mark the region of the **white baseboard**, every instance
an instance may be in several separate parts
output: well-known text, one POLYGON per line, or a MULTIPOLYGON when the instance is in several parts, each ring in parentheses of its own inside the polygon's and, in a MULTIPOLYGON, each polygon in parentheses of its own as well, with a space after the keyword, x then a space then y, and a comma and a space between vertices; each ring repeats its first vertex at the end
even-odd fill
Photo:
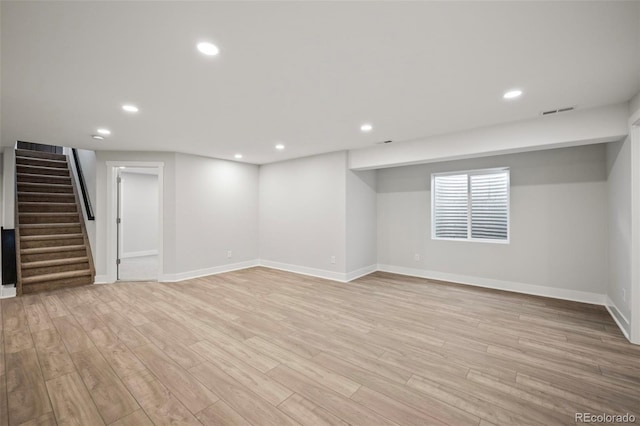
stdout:
POLYGON ((378 264, 373 264, 368 266, 349 272, 345 274, 345 282, 349 282, 377 271, 378 269, 378 264))
MULTIPOLYGON (((164 274, 159 281, 168 282, 174 282, 179 281, 259 266, 345 283, 377 271, 393 273, 397 274, 487 288, 559 299, 607 306, 610 312, 614 309, 618 313, 619 317, 612 313, 613 317, 626 335, 628 335, 629 322, 619 311, 606 295, 596 293, 534 285, 522 283, 498 280, 426 270, 381 264, 368 266, 346 273, 331 271, 260 259, 219 266, 174 274, 164 274)), ((95 284, 109 283, 106 275, 96 275, 95 284)))
POLYGON ((127 258, 140 257, 158 255, 158 250, 148 250, 144 251, 139 251, 135 252, 123 253, 120 256, 120 258, 127 258))
POLYGON ((164 282, 174 282, 201 277, 204 276, 217 274, 239 270, 257 266, 261 263, 257 259, 248 261, 231 264, 223 265, 207 268, 191 271, 173 274, 163 274, 159 281, 164 282))
POLYGON ((0 285, 0 299, 16 297, 16 287, 12 285, 0 285))
POLYGON ((311 276, 340 282, 345 282, 346 278, 344 273, 319 269, 296 265, 277 262, 261 259, 259 265, 269 268, 311 276))
POLYGON ((376 271, 379 265, 374 264, 346 273, 325 270, 303 266, 283 263, 260 259, 260 266, 305 275, 326 279, 343 283, 351 281, 376 271))
POLYGON ((108 275, 96 275, 94 278, 94 284, 106 284, 111 283, 114 281, 110 281, 107 276, 108 275))
POLYGON ((572 301, 601 305, 605 305, 605 295, 596 293, 542 286, 522 283, 498 280, 433 271, 379 264, 377 269, 381 271, 423 278, 443 281, 480 287, 526 294, 572 301))
POLYGON ((607 294, 606 296, 605 307, 620 329, 627 339, 630 340, 630 322, 622 313, 616 305, 607 294))

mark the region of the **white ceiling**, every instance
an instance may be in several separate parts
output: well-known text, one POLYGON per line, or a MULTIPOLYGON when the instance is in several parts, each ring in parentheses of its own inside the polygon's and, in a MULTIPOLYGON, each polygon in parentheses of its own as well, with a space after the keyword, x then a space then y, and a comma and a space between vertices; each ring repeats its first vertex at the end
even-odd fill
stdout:
POLYGON ((366 147, 388 139, 400 142, 449 132, 535 117, 543 110, 571 105, 586 108, 625 101, 640 90, 640 2, 627 2, 109 2, 1 2, 2 145, 12 145, 16 139, 92 149, 176 151, 230 159, 238 152, 244 154, 243 161, 259 164, 336 150, 366 147), (218 57, 206 57, 197 52, 194 44, 205 39, 221 48, 218 57), (501 99, 504 90, 520 87, 525 93, 521 99, 508 102, 501 99), (99 127, 109 127, 113 134, 100 143, 89 137, 99 127), (126 102, 135 103, 142 110, 136 115, 125 114, 119 107, 126 102), (360 133, 359 126, 365 121, 375 125, 371 134, 360 133), (273 148, 279 141, 287 146, 282 153, 273 148))

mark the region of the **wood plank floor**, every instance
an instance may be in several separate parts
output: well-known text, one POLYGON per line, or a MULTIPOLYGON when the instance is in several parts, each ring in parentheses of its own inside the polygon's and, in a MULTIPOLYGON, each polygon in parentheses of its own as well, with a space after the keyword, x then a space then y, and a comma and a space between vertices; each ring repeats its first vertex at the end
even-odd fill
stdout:
POLYGON ((558 425, 574 423, 574 412, 640 415, 640 347, 629 345, 603 307, 430 281, 377 272, 347 285, 263 268, 255 268, 177 283, 122 283, 84 287, 2 300, 0 307, 0 425, 38 424, 119 425, 183 424, 228 425, 507 425, 558 425))

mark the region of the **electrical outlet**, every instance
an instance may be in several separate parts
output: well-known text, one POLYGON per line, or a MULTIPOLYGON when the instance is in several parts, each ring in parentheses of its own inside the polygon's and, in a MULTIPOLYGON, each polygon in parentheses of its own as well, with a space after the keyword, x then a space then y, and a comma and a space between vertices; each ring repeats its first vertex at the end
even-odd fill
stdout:
POLYGON ((415 253, 414 256, 414 261, 420 261, 420 255, 419 253, 415 253))
POLYGON ((330 258, 330 262, 331 264, 335 264, 336 262, 336 258, 335 256, 331 256, 330 258))
POLYGON ((622 289, 622 297, 623 301, 627 302, 626 301, 626 290, 624 289, 622 289))
POLYGON ((232 250, 228 250, 227 253, 227 258, 231 258, 232 256, 232 250))

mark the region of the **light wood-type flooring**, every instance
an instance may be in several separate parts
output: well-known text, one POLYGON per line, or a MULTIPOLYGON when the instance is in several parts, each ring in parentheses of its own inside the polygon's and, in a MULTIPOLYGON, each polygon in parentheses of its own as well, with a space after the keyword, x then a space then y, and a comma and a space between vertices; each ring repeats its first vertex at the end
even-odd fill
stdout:
POLYGON ((640 347, 629 345, 602 307, 379 273, 345 284, 261 268, 255 268, 176 283, 123 283, 87 286, 1 300, 0 368, 0 425, 152 425, 176 424, 235 425, 455 425, 549 425, 574 423, 574 412, 622 414, 628 412, 640 417, 640 347))

